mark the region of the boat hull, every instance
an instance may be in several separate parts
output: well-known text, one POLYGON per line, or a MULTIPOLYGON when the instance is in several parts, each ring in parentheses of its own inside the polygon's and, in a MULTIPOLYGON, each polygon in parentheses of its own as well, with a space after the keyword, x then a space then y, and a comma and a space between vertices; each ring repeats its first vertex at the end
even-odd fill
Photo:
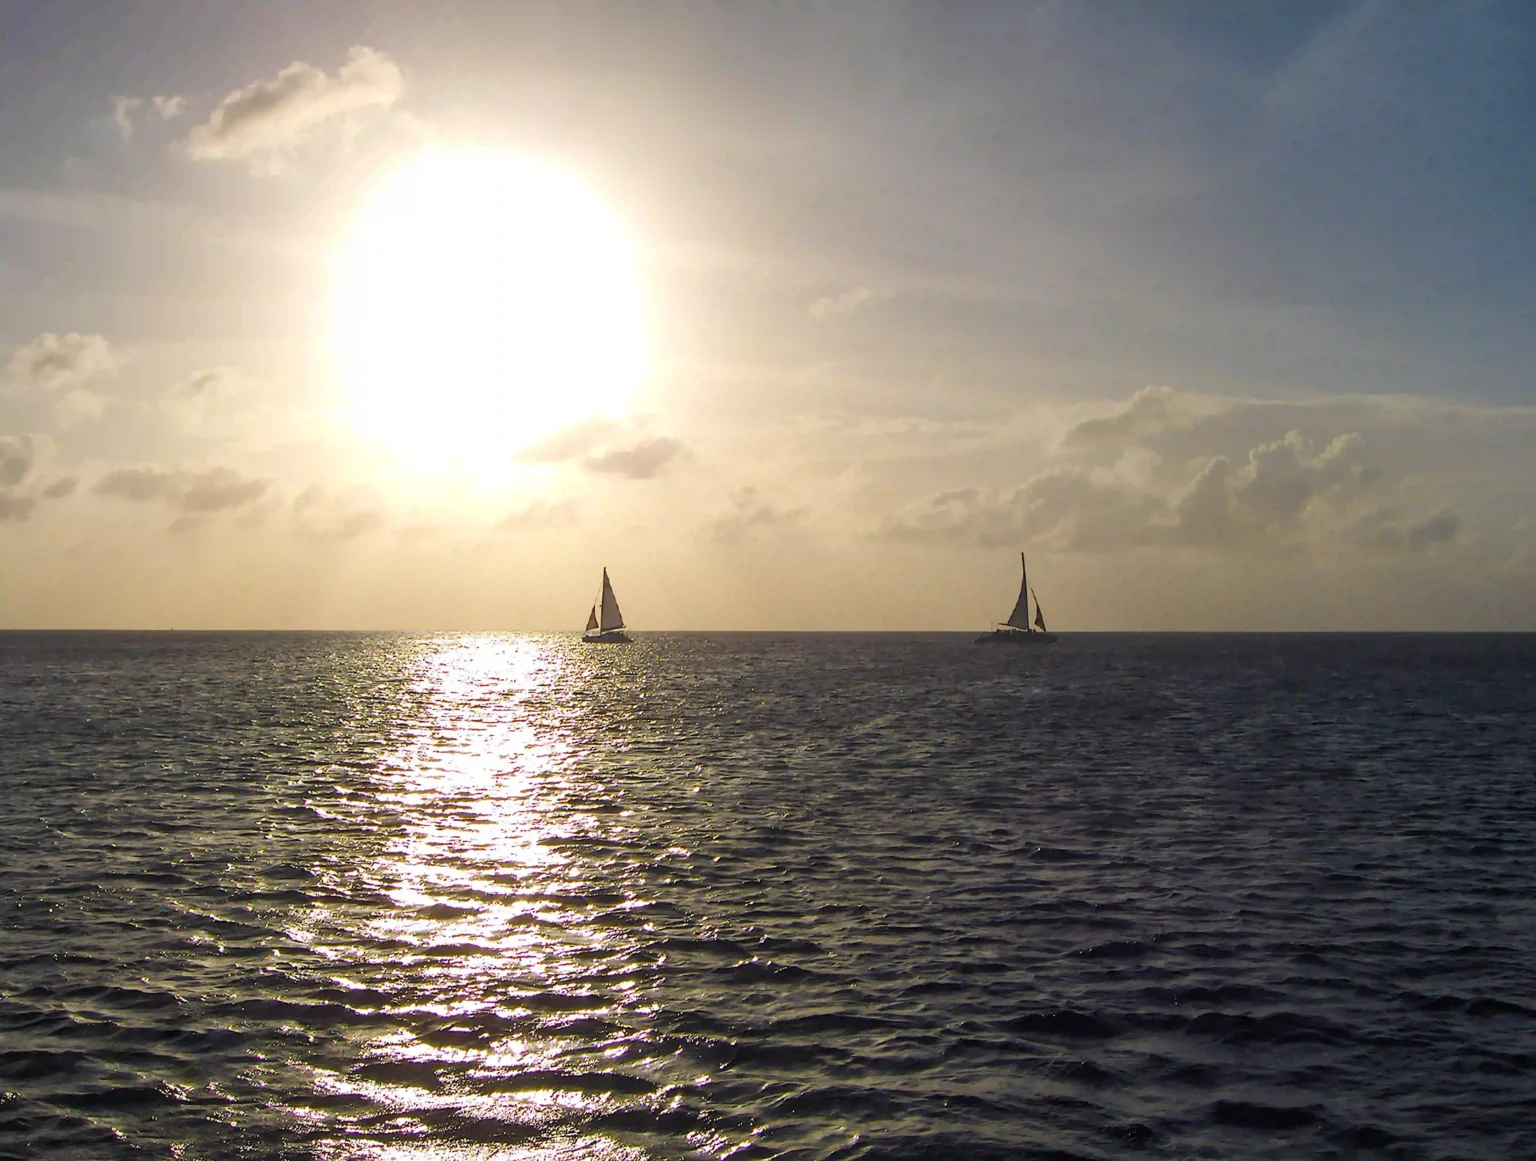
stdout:
POLYGON ((1029 632, 1015 630, 995 630, 977 637, 974 641, 975 644, 997 644, 1031 646, 1053 644, 1057 639, 1057 635, 1045 631, 1029 632))
POLYGON ((622 630, 612 630, 602 633, 582 635, 581 642, 585 644, 627 644, 632 643, 632 639, 622 630))

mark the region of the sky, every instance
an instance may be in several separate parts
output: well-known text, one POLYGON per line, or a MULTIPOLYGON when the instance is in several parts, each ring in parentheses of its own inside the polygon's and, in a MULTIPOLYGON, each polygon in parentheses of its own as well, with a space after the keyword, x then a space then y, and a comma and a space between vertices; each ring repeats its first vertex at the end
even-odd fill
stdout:
POLYGON ((1536 630, 1536 10, 1506 2, 841 4, 85 3, 0 5, 0 628, 580 629, 605 565, 633 629, 981 630, 1012 609, 1021 549, 1053 630, 1536 630), (377 208, 414 176, 435 184, 401 258, 398 222, 377 208), (407 389, 412 409, 373 423, 407 389))

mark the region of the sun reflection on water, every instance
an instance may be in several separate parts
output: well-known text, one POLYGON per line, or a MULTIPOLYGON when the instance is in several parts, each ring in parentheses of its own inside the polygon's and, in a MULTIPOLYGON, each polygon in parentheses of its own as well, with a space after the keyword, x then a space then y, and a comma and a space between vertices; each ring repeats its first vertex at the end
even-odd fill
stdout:
POLYGON ((440 640, 418 660, 410 691, 420 709, 371 775, 371 807, 388 824, 388 837, 371 867, 329 869, 337 902, 293 933, 327 959, 333 985, 356 1010, 373 1006, 389 1025, 363 1031, 347 1061, 313 1069, 314 1108, 338 1128, 373 1138, 373 1145, 337 1144, 336 1157, 643 1157, 584 1128, 596 1115, 639 1101, 658 1109, 672 1099, 676 1088, 647 1076, 647 1053, 629 1061, 643 1013, 644 925, 605 921, 639 902, 631 890, 596 880, 592 860, 571 854, 573 840, 597 839, 603 812, 571 808, 595 794, 593 762, 573 721, 573 643, 563 638, 468 636, 440 640), (422 1143, 378 1140, 381 1114, 392 1138, 422 1136, 422 1143))

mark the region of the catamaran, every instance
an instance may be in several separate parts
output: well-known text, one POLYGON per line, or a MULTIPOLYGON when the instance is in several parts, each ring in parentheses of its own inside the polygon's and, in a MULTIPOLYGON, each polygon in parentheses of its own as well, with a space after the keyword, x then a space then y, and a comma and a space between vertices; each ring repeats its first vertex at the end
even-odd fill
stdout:
POLYGON ((606 570, 604 567, 600 594, 593 604, 581 640, 585 643, 631 643, 631 639, 624 631, 624 621, 606 570))
POLYGON ((1028 584, 1026 556, 1021 551, 1021 563, 1022 575, 1020 592, 1012 612, 1007 621, 976 638, 975 643, 1032 644, 1048 644, 1056 641, 1056 635, 1048 632, 1038 598, 1028 584), (1035 601, 1033 622, 1030 616, 1030 597, 1035 601))

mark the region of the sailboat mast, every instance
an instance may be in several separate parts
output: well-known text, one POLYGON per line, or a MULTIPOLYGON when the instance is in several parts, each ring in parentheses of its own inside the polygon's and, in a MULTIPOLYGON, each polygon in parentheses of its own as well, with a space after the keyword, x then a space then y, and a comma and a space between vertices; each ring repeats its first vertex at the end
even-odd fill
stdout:
POLYGON ((1033 632, 1033 628, 1029 625, 1028 606, 1028 598, 1029 590, 1027 582, 1027 560, 1024 552, 1021 551, 1021 565, 1022 575, 1021 588, 1025 603, 1025 611, 1026 631, 1033 632))

